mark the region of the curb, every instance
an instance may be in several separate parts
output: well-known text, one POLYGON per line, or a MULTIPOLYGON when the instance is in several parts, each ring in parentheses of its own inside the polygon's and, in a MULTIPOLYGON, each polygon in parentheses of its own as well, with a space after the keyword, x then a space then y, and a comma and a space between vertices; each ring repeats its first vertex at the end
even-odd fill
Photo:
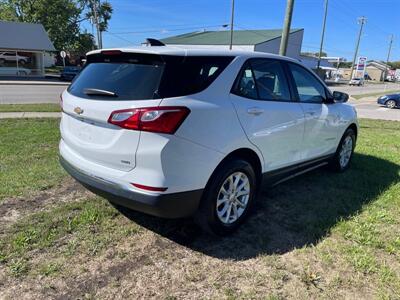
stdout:
POLYGON ((33 118, 60 118, 61 116, 61 112, 4 112, 0 113, 0 119, 14 119, 33 118))
POLYGON ((41 86, 45 85, 58 86, 68 86, 71 84, 68 82, 60 82, 42 81, 1 81, 0 79, 0 85, 34 85, 41 86))

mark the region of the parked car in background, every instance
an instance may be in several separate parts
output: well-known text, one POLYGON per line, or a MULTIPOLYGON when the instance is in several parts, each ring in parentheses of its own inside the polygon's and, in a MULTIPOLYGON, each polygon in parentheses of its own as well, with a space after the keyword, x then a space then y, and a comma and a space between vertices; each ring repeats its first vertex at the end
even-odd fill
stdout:
POLYGON ((182 49, 165 47, 129 48, 91 51, 87 56, 87 63, 75 80, 62 95, 62 110, 60 152, 60 162, 67 171, 89 189, 107 198, 113 203, 160 217, 173 218, 193 216, 204 229, 218 235, 229 234, 241 224, 249 213, 262 183, 276 183, 327 164, 339 172, 346 170, 350 165, 358 130, 357 116, 354 108, 346 103, 349 95, 339 92, 331 92, 321 79, 294 59, 259 52, 182 49))
POLYGON ((398 107, 400 107, 400 93, 396 93, 398 94, 391 94, 382 96, 377 99, 377 103, 379 104, 384 105, 388 108, 392 109, 398 107))
POLYGON ((364 85, 364 79, 360 78, 354 78, 349 81, 349 85, 360 86, 364 85))
POLYGON ((72 81, 79 72, 80 72, 81 68, 77 66, 68 66, 64 68, 63 67, 62 73, 61 71, 60 78, 61 80, 72 81))
POLYGON ((6 62, 16 62, 18 59, 18 62, 21 66, 30 62, 30 58, 29 57, 17 55, 17 53, 15 52, 0 52, 0 64, 4 64, 6 62))
POLYGON ((31 75, 31 70, 25 68, 7 67, 0 67, 0 75, 7 75, 14 76, 14 75, 21 76, 31 75))

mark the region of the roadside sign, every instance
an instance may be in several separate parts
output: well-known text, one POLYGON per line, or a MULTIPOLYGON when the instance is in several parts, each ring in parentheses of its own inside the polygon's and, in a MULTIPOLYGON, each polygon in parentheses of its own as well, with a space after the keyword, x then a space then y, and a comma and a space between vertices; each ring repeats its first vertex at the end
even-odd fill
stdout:
POLYGON ((362 57, 360 56, 357 61, 356 70, 355 74, 353 78, 364 78, 365 73, 366 69, 366 65, 367 57, 362 57))
POLYGON ((65 69, 65 61, 66 53, 63 49, 60 53, 61 58, 62 56, 63 62, 63 66, 65 69))

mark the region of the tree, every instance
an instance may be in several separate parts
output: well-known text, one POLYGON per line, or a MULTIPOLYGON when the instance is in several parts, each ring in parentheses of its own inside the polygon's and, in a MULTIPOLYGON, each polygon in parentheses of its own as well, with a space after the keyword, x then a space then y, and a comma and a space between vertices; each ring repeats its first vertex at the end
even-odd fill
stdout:
POLYGON ((111 18, 113 10, 112 5, 107 1, 102 2, 99 0, 80 0, 80 3, 84 17, 81 21, 89 20, 93 24, 95 24, 95 17, 97 16, 99 28, 100 36, 100 39, 102 35, 102 32, 107 31, 108 27, 108 23, 111 18))
POLYGON ((400 69, 400 61, 392 61, 394 62, 390 62, 388 63, 391 68, 394 69, 400 69))

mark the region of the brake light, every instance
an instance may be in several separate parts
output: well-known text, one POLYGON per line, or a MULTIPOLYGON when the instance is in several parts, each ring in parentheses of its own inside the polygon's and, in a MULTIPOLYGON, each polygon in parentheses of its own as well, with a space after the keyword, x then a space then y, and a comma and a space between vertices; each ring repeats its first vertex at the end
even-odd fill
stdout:
POLYGON ((120 110, 112 112, 107 122, 126 129, 147 131, 150 132, 161 133, 174 134, 179 127, 191 111, 185 107, 175 107, 169 106, 167 107, 155 107, 143 108, 120 110))
POLYGON ((122 52, 119 50, 104 50, 100 52, 102 53, 100 54, 107 55, 120 55, 122 52))

